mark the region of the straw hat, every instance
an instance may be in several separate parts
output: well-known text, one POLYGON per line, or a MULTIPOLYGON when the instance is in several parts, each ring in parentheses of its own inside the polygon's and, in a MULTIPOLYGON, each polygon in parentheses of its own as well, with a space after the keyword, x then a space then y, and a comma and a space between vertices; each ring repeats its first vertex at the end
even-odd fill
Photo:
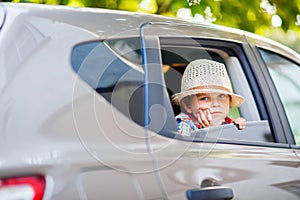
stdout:
POLYGON ((177 93, 172 96, 172 100, 175 104, 179 104, 182 99, 187 96, 195 94, 204 93, 221 93, 230 95, 231 97, 230 107, 239 107, 244 101, 244 97, 233 93, 229 78, 224 64, 210 60, 204 59, 200 59, 191 61, 184 72, 181 83, 181 92, 177 93))

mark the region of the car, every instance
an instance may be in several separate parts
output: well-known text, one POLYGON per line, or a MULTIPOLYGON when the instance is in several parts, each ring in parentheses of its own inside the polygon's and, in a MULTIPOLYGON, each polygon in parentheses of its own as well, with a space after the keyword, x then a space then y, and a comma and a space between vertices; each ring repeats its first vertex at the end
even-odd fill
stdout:
POLYGON ((0 92, 0 199, 51 199, 55 200, 66 199, 228 199, 300 199, 300 81, 300 55, 287 47, 269 39, 244 31, 218 25, 197 23, 162 16, 94 8, 80 8, 48 5, 13 3, 0 3, 0 92), (231 109, 231 117, 244 117, 247 121, 245 130, 239 130, 232 124, 200 129, 190 136, 181 136, 177 131, 175 117, 180 111, 180 107, 171 103, 171 96, 180 91, 182 74, 189 62, 200 58, 211 59, 225 64, 234 92, 245 97, 245 103, 238 109, 231 109))

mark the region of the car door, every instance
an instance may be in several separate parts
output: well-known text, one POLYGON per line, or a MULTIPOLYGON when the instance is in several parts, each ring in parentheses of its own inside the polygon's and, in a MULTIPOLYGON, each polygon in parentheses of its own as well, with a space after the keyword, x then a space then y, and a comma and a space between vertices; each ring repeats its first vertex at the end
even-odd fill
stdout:
POLYGON ((143 25, 141 29, 143 64, 145 75, 145 124, 151 134, 156 133, 160 136, 149 139, 148 145, 152 150, 156 166, 159 171, 159 181, 164 191, 165 197, 172 199, 198 199, 228 198, 243 199, 299 199, 299 159, 291 148, 286 135, 284 124, 281 120, 283 115, 274 96, 266 79, 265 74, 252 52, 252 48, 246 41, 244 35, 231 34, 224 31, 197 26, 179 25, 160 23, 149 23, 143 25), (239 110, 232 111, 234 116, 241 115, 247 119, 247 128, 240 132, 232 125, 199 130, 191 137, 184 137, 176 133, 176 127, 174 118, 179 109, 170 104, 170 95, 178 91, 181 76, 187 63, 194 59, 203 57, 216 60, 222 60, 226 65, 235 91, 246 97, 246 104, 239 110), (161 136, 167 138, 164 145, 158 145, 157 141, 162 140, 161 136))
POLYGON ((276 49, 268 48, 262 45, 258 46, 260 47, 255 48, 256 51, 261 57, 269 74, 272 81, 270 84, 276 92, 277 97, 279 98, 282 103, 282 108, 286 116, 288 125, 286 125, 287 129, 286 137, 299 158, 299 149, 300 141, 299 128, 300 126, 298 121, 299 117, 299 97, 300 93, 299 88, 299 79, 298 79, 300 71, 299 65, 300 61, 300 56, 297 54, 288 53, 280 49, 276 49))

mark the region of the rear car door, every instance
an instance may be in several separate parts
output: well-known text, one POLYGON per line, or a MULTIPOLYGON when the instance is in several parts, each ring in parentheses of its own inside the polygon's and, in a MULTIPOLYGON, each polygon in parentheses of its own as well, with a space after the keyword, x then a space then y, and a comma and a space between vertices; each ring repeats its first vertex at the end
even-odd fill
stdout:
POLYGON ((284 111, 279 107, 280 101, 270 86, 269 75, 262 66, 261 61, 253 52, 252 48, 243 35, 231 34, 225 31, 209 29, 201 26, 173 25, 162 23, 150 23, 144 25, 141 29, 143 56, 143 66, 145 70, 145 114, 144 118, 146 127, 151 133, 156 133, 169 139, 164 146, 157 145, 155 139, 160 137, 151 138, 149 145, 154 153, 157 167, 160 172, 160 179, 163 184, 166 195, 172 199, 180 199, 185 195, 190 199, 202 198, 207 197, 207 199, 217 198, 256 199, 299 199, 299 160, 291 146, 293 140, 289 139, 289 134, 286 130, 288 125, 284 111), (199 130, 193 137, 183 137, 177 134, 174 116, 179 113, 181 109, 169 103, 171 95, 180 91, 180 82, 184 69, 189 62, 199 58, 216 60, 225 64, 229 73, 234 91, 246 98, 245 104, 238 110, 232 110, 231 114, 233 117, 242 116, 247 119, 247 128, 240 132, 232 125, 199 130))

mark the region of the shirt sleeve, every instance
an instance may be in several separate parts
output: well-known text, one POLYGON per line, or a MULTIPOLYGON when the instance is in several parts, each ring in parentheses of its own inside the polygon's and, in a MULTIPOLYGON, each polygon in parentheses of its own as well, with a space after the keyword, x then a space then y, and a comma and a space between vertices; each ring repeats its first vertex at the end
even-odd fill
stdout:
POLYGON ((181 118, 178 118, 176 119, 177 123, 177 128, 180 135, 186 136, 190 136, 190 131, 191 133, 192 129, 189 123, 185 120, 181 118))
POLYGON ((190 136, 190 133, 195 130, 198 129, 193 122, 189 116, 183 113, 179 113, 181 114, 177 115, 175 119, 176 119, 177 127, 179 134, 185 136, 190 136))
POLYGON ((233 123, 232 119, 228 117, 226 117, 225 120, 225 124, 228 124, 233 123))

